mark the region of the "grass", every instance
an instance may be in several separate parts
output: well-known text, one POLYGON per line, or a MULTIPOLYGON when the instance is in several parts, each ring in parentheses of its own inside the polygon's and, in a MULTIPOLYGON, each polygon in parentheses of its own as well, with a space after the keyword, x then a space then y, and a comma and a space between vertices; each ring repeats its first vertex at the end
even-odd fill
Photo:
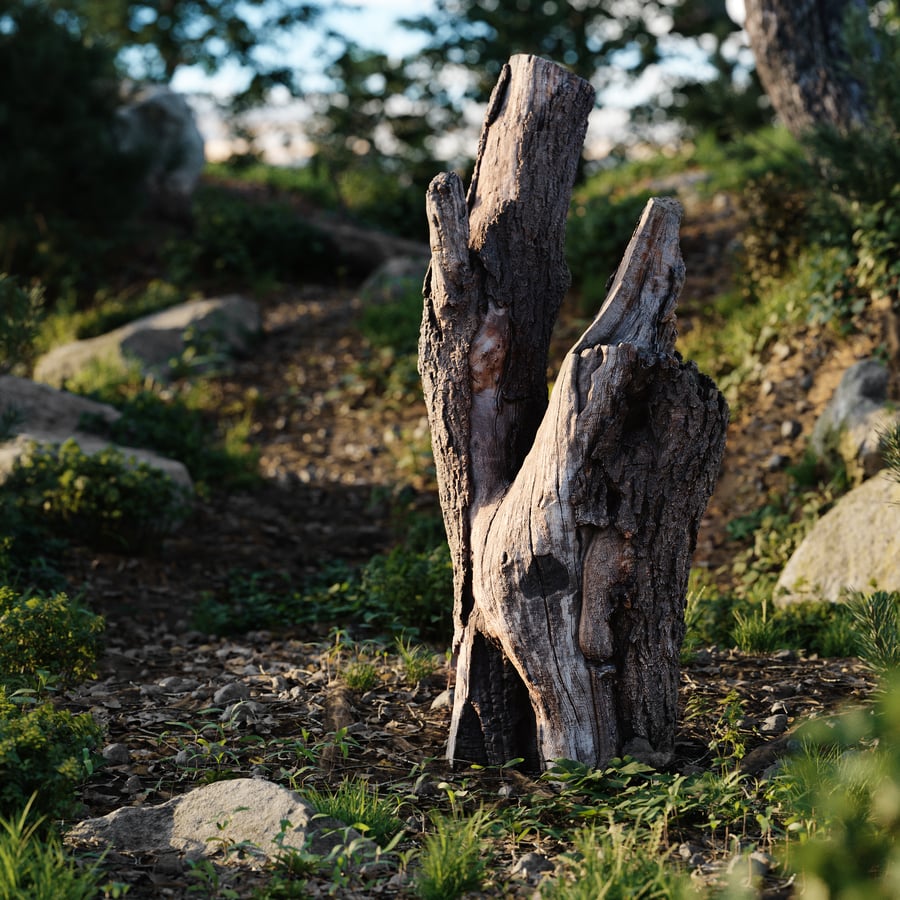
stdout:
POLYGON ((377 786, 373 786, 364 778, 352 778, 343 780, 336 788, 319 790, 311 789, 304 792, 305 797, 319 813, 331 817, 352 827, 382 846, 390 844, 404 825, 397 816, 398 803, 396 798, 386 797, 381 794, 377 786))
POLYGON ((64 850, 58 837, 54 833, 47 834, 44 819, 33 817, 30 800, 18 815, 0 819, 0 897, 10 900, 25 898, 32 900, 93 900, 100 889, 99 865, 95 864, 84 867, 78 865, 64 850))
POLYGON ((432 819, 431 829, 425 836, 415 883, 416 896, 424 900, 454 900, 466 893, 480 890, 484 884, 490 856, 485 839, 490 822, 490 815, 482 809, 469 816, 436 814, 432 819))

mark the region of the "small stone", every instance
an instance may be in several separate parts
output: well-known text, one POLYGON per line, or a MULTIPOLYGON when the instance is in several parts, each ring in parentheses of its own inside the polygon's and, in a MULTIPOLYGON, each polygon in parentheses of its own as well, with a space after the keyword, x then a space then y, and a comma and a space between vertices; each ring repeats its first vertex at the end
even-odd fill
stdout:
POLYGON ((143 788, 140 777, 136 775, 132 775, 125 781, 125 790, 130 794, 136 794, 141 792, 143 788))
POLYGON ((795 420, 785 420, 781 425, 780 432, 783 439, 788 440, 793 440, 802 432, 802 426, 795 420))
POLYGON ((515 792, 514 787, 510 784, 502 784, 498 790, 498 796, 505 798, 510 798, 514 796, 515 792))
POLYGON ((730 874, 736 871, 746 874, 746 881, 751 883, 765 876, 771 869, 773 865, 773 859, 766 854, 757 850, 747 855, 743 854, 732 858, 728 863, 727 870, 730 874))
POLYGON ((787 343, 779 341, 775 343, 772 349, 772 358, 780 362, 788 358, 791 354, 791 348, 787 343))
POLYGON ((783 733, 787 729, 788 723, 788 717, 783 714, 778 714, 767 717, 759 729, 762 734, 770 734, 775 735, 783 733))
POLYGON ((775 388, 774 383, 770 380, 764 380, 760 386, 759 392, 761 397, 766 397, 774 393, 775 388))
POLYGON ((547 857, 535 852, 528 852, 521 857, 508 869, 508 874, 511 879, 525 880, 533 885, 540 881, 543 873, 551 871, 554 867, 547 857))
POLYGON ((812 373, 807 373, 802 376, 799 383, 802 390, 810 390, 814 383, 814 379, 812 373))
POLYGON ((190 765, 194 755, 192 752, 186 749, 182 749, 175 755, 174 760, 175 764, 179 766, 186 766, 190 765))
POLYGON ((447 689, 436 696, 430 706, 431 710, 437 710, 452 707, 454 694, 453 689, 447 689))
POLYGON ((232 682, 218 689, 213 696, 213 703, 216 705, 223 705, 231 702, 249 698, 250 694, 249 686, 245 683, 241 682, 232 682))
POLYGON ((227 707, 220 716, 220 721, 235 724, 251 722, 256 722, 265 713, 265 706, 258 702, 246 700, 241 700, 227 707))
POLYGON ((764 466, 767 471, 778 471, 788 464, 789 458, 783 454, 773 453, 765 462, 764 466))
POLYGON ((111 765, 127 765, 131 760, 131 752, 125 744, 121 743, 113 743, 103 748, 101 752, 102 757, 111 765))
POLYGON ((778 661, 788 661, 788 662, 796 660, 797 656, 796 652, 791 649, 783 649, 773 653, 773 658, 778 661))

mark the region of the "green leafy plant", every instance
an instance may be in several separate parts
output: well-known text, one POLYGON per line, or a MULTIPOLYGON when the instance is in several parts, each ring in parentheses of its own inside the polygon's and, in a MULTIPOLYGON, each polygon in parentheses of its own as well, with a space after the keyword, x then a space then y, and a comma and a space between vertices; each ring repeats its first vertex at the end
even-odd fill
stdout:
POLYGON ((483 887, 490 858, 486 852, 485 837, 489 823, 489 815, 483 808, 466 818, 457 813, 450 816, 438 813, 432 816, 432 830, 425 837, 420 858, 420 867, 415 880, 416 895, 423 900, 455 900, 467 892, 478 891, 483 887))
POLYGON ((8 587, 0 587, 0 678, 5 683, 33 683, 42 670, 49 672, 64 685, 92 676, 99 649, 104 621, 64 593, 47 596, 39 595, 23 596, 8 587))
POLYGON ((33 798, 29 798, 22 808, 7 818, 0 818, 0 898, 32 898, 36 900, 93 900, 100 888, 100 862, 81 866, 66 853, 57 834, 47 832, 43 818, 33 816, 33 798))
POLYGON ((333 818, 356 829, 383 847, 391 843, 404 825, 397 816, 398 803, 396 799, 382 796, 377 786, 373 786, 366 780, 358 777, 343 780, 338 787, 331 789, 306 789, 303 794, 319 813, 333 818))
POLYGON ((62 817, 71 812, 76 788, 93 769, 92 757, 102 738, 102 731, 88 714, 73 715, 48 703, 33 705, 22 702, 32 697, 19 694, 7 695, 6 688, 0 687, 0 815, 13 815, 22 810, 33 796, 32 808, 52 818, 62 817))
POLYGON ((111 447, 89 457, 72 438, 57 447, 32 444, 28 452, 18 460, 5 484, 17 509, 23 517, 56 534, 102 548, 145 552, 156 547, 166 532, 185 514, 187 506, 183 491, 168 476, 144 463, 130 464, 121 451, 111 447))

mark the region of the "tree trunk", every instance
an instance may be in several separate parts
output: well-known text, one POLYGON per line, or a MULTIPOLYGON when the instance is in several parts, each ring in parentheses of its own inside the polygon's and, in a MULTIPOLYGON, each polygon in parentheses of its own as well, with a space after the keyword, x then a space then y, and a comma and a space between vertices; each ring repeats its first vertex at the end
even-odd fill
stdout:
POLYGON ((498 765, 520 756, 535 770, 563 757, 598 766, 624 750, 659 765, 673 749, 686 583, 700 518, 712 491, 724 446, 727 407, 712 382, 675 356, 675 304, 685 275, 677 240, 681 209, 674 200, 650 200, 598 316, 566 356, 548 406, 546 374, 550 333, 569 280, 564 258, 564 219, 594 93, 587 83, 549 62, 518 55, 505 67, 489 104, 468 198, 455 174, 439 175, 426 195, 432 247, 420 344, 420 366, 429 414, 441 502, 454 565, 454 637, 457 677, 448 753, 452 760, 498 765))
POLYGON ((867 20, 866 0, 745 0, 745 23, 760 80, 780 118, 791 133, 798 137, 818 126, 832 126, 843 132, 865 122, 865 91, 846 68, 849 61, 844 39, 846 15, 852 10, 867 20))

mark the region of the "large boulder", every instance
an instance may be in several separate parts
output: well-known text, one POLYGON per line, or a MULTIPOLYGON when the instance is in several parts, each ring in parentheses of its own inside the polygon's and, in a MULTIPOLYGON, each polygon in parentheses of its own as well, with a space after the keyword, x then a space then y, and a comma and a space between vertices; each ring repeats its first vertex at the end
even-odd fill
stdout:
POLYGON ((126 154, 143 156, 147 167, 145 186, 148 201, 154 210, 170 218, 186 220, 190 218, 192 198, 205 163, 204 142, 196 123, 193 111, 184 97, 163 86, 151 86, 138 91, 117 111, 117 136, 119 148, 126 154))
MULTIPOLYGON (((284 848, 305 849, 318 855, 327 855, 331 850, 359 837, 358 833, 330 818, 317 816, 316 810, 295 792, 262 779, 243 778, 214 782, 156 806, 119 808, 105 816, 80 822, 67 833, 66 842, 78 846, 96 846, 134 853, 161 854, 177 851, 190 861, 213 855, 222 847, 240 845, 251 861, 275 856, 284 848)), ((236 853, 230 860, 241 861, 236 853)))
POLYGON ((818 457, 824 459, 836 453, 845 463, 849 475, 857 483, 871 476, 883 466, 880 444, 881 436, 890 425, 900 420, 900 413, 888 409, 887 398, 889 372, 883 364, 873 359, 866 359, 855 364, 846 371, 828 404, 815 424, 810 440, 811 448, 818 457))
MULTIPOLYGON (((71 438, 75 440, 85 454, 92 455, 110 446, 110 442, 82 429, 81 423, 83 416, 95 416, 111 424, 120 417, 120 413, 110 406, 11 375, 2 375, 0 379, 0 416, 4 418, 5 429, 0 435, 0 484, 33 442, 58 445, 71 438)), ((143 448, 119 447, 125 457, 148 465, 165 473, 177 484, 192 491, 192 480, 184 464, 143 448)))
POLYGON ((841 498, 837 504, 819 520, 794 553, 783 570, 775 589, 775 602, 782 603, 806 599, 838 601, 846 590, 900 590, 900 483, 889 473, 881 472, 841 498))
POLYGON ((160 379, 166 379, 171 371, 171 363, 181 358, 191 343, 213 356, 223 354, 238 354, 248 352, 251 341, 261 332, 261 319, 258 304, 240 295, 228 295, 223 297, 195 300, 140 318, 103 335, 56 347, 37 361, 34 371, 35 380, 59 387, 91 364, 102 364, 124 369, 129 363, 136 362, 144 373, 160 379))

